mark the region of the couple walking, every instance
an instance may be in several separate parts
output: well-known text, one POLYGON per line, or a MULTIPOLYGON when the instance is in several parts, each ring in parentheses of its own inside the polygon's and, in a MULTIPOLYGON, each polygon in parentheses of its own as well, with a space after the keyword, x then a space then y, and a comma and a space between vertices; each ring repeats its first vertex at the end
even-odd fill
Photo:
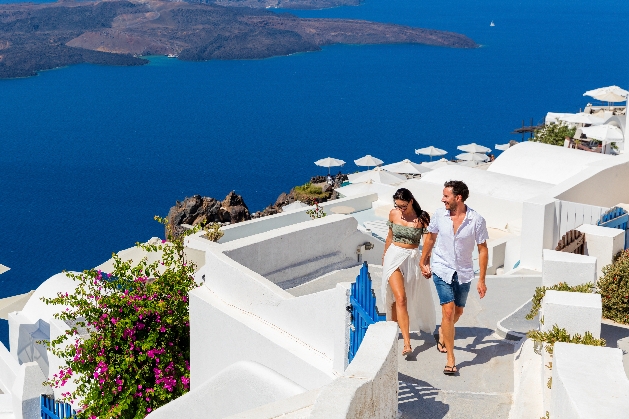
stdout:
POLYGON ((382 289, 387 318, 398 323, 404 340, 403 356, 411 354, 410 330, 421 330, 433 334, 437 325, 429 278, 435 285, 442 309, 442 319, 438 334, 437 349, 448 356, 443 374, 453 374, 457 372, 454 353, 455 324, 463 313, 474 272, 472 261, 474 246, 478 246, 480 273, 476 289, 482 299, 486 292, 485 277, 488 259, 487 241, 488 237, 485 221, 479 214, 465 204, 470 192, 463 181, 449 181, 444 184, 442 201, 445 207, 436 210, 432 218, 422 209, 409 190, 404 188, 397 190, 393 197, 394 209, 390 212, 388 224, 389 228, 383 259, 383 272, 382 289), (421 258, 419 252, 419 241, 424 235, 424 242, 421 258))

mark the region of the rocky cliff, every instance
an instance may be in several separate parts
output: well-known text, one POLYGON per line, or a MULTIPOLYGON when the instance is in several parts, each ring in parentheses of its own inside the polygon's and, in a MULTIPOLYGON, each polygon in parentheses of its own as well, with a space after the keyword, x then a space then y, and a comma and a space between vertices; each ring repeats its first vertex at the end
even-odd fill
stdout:
POLYGON ((232 191, 226 197, 223 201, 219 201, 213 198, 196 195, 186 198, 182 201, 177 201, 176 205, 171 208, 167 217, 169 224, 173 229, 173 234, 179 235, 183 229, 182 224, 195 225, 202 223, 237 223, 251 219, 248 207, 241 196, 232 191))

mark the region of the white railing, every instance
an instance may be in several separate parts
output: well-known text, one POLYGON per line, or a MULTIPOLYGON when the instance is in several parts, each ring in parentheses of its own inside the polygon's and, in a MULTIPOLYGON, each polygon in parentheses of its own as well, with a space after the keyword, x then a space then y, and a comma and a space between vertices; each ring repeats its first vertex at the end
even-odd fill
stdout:
POLYGON ((558 236, 555 241, 556 242, 568 231, 578 227, 584 224, 589 224, 596 225, 601 215, 610 208, 605 207, 601 207, 565 201, 558 201, 557 221, 558 227, 558 236))

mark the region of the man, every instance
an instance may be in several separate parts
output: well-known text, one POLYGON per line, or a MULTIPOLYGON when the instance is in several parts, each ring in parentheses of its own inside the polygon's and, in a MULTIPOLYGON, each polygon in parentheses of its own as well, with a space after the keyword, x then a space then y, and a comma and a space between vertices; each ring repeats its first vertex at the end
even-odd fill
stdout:
POLYGON ((423 275, 427 278, 432 277, 438 293, 442 310, 442 321, 439 331, 438 350, 443 353, 447 353, 447 362, 443 373, 451 375, 457 372, 454 353, 455 324, 463 313, 471 283, 474 276, 472 257, 474 245, 478 246, 480 271, 477 288, 480 298, 484 298, 487 288, 485 282, 485 278, 488 261, 488 250, 486 242, 488 235, 484 218, 465 204, 470 192, 463 181, 449 181, 444 184, 442 201, 445 207, 436 210, 427 229, 420 264, 423 275))

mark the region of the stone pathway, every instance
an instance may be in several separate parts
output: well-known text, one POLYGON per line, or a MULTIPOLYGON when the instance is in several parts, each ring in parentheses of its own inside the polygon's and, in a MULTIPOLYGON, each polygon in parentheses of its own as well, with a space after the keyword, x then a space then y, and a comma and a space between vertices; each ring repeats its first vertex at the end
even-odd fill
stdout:
MULTIPOLYGON (((513 369, 514 353, 518 343, 500 338, 495 333, 497 322, 510 314, 532 297, 534 290, 541 282, 539 278, 489 278, 487 282, 488 290, 486 298, 480 300, 473 284, 465 311, 456 328, 455 352, 460 373, 454 376, 445 376, 442 371, 446 363, 446 355, 437 351, 434 336, 424 333, 411 335, 414 352, 408 359, 402 358, 403 341, 399 339, 399 410, 401 419, 507 418, 511 407, 514 382, 513 369)), ((359 266, 332 273, 288 292, 301 294, 334 287, 337 282, 353 282, 359 270, 359 266)), ((380 266, 369 266, 377 301, 380 304, 380 288, 382 271, 380 266)), ((441 316, 436 292, 433 286, 433 296, 439 324, 441 316)))
MULTIPOLYGON (((399 419, 433 419, 508 418, 511 407, 513 391, 513 355, 519 342, 503 339, 495 333, 497 323, 510 314, 532 297, 536 287, 541 286, 541 279, 533 277, 514 278, 488 278, 487 283, 487 296, 481 300, 476 291, 476 281, 472 284, 466 308, 456 328, 455 351, 459 374, 452 376, 443 375, 443 368, 446 363, 446 355, 438 352, 434 336, 427 334, 410 334, 414 350, 412 355, 406 359, 402 357, 403 342, 401 336, 398 344, 399 380, 399 419)), ((339 282, 354 282, 361 266, 350 268, 333 272, 306 284, 287 290, 294 295, 302 295, 334 287, 339 282)), ((369 265, 369 269, 378 306, 381 307, 380 290, 382 275, 382 266, 369 265)), ((441 310, 436 290, 432 287, 438 324, 441 319, 441 310)), ((536 323, 531 321, 531 329, 536 328, 536 323)))
MULTIPOLYGON (((511 407, 514 382, 513 367, 514 353, 518 343, 500 338, 495 332, 497 322, 520 306, 533 295, 535 287, 539 285, 539 279, 531 278, 497 279, 491 278, 487 280, 488 292, 484 300, 480 300, 473 284, 464 313, 456 327, 455 352, 459 373, 454 376, 444 375, 442 371, 446 363, 446 355, 440 353, 437 349, 434 337, 425 333, 412 335, 413 356, 405 360, 401 355, 403 341, 399 340, 399 378, 400 382, 399 409, 402 419, 481 418, 507 418, 511 407)), ((438 302, 435 291, 432 298, 438 302)), ((441 316, 438 311, 438 323, 441 316)))

